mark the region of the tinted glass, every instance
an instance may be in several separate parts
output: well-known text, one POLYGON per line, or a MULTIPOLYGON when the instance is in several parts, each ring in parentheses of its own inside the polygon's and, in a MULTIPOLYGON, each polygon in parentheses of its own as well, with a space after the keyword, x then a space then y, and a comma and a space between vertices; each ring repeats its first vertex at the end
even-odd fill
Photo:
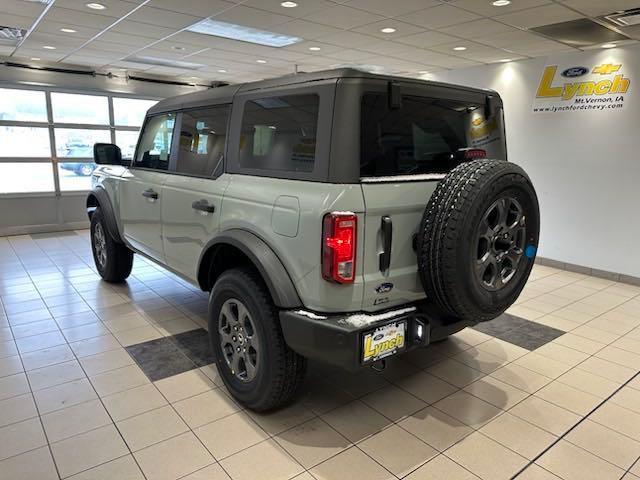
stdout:
POLYGON ((135 166, 139 167, 163 170, 167 170, 171 153, 171 147, 173 134, 173 130, 175 123, 175 114, 168 114, 151 117, 149 118, 143 130, 137 155, 135 166))
POLYGON ((277 170, 295 172, 312 172, 314 168, 316 149, 316 139, 319 104, 319 95, 311 94, 258 99, 246 102, 244 110, 240 143, 239 160, 241 168, 277 170))
POLYGON ((183 112, 182 117, 178 157, 176 171, 188 175, 211 176, 216 166, 223 157, 225 149, 226 131, 229 112, 229 106, 219 106, 193 111, 183 112))
POLYGON ((37 91, 0 88, 0 119, 5 121, 10 120, 22 121, 47 122, 47 115, 45 93, 42 91, 37 91))
POLYGON ((109 130, 102 130, 55 128, 56 153, 59 158, 93 158, 93 145, 96 143, 111 143, 111 138, 109 130))
POLYGON ((394 109, 389 108, 386 94, 365 94, 362 101, 361 122, 361 177, 373 177, 447 172, 460 163, 472 158, 472 154, 489 158, 506 159, 502 123, 499 117, 484 118, 484 102, 473 103, 454 100, 414 96, 403 96, 401 107, 394 109))
POLYGON ((108 99, 104 96, 72 94, 53 92, 51 96, 53 118, 54 122, 67 123, 105 125, 109 125, 108 99))
POLYGON ((49 136, 48 128, 36 127, 8 126, 0 126, 0 157, 16 158, 17 157, 51 157, 51 152, 49 136))
POLYGON ((142 126, 147 110, 158 102, 154 100, 148 100, 124 98, 113 98, 114 120, 115 125, 122 126, 142 126))

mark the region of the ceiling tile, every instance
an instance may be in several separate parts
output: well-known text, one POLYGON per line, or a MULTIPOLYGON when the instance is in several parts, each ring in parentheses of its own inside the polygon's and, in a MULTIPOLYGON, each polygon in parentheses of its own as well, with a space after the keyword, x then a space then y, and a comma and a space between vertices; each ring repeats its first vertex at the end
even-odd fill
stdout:
POLYGON ((375 41, 369 44, 360 47, 361 50, 369 52, 373 54, 384 55, 393 55, 399 52, 405 52, 408 47, 403 44, 389 40, 383 40, 379 41, 375 41))
POLYGON ((342 30, 328 26, 300 19, 297 19, 281 25, 276 26, 272 29, 273 31, 289 35, 296 36, 310 40, 316 39, 320 37, 342 32, 342 30))
POLYGON ((432 46, 439 45, 456 41, 458 38, 446 34, 434 31, 425 32, 397 39, 396 42, 423 48, 427 48, 432 46))
POLYGON ((102 29, 86 27, 69 23, 61 23, 50 20, 45 17, 43 21, 39 23, 35 31, 42 33, 46 33, 54 35, 58 35, 61 37, 66 37, 70 39, 79 39, 86 40, 92 37, 101 31, 102 29), (62 28, 70 28, 76 30, 76 33, 66 33, 61 31, 62 28))
POLYGON ((512 46, 531 44, 541 41, 543 38, 537 35, 528 32, 517 30, 517 31, 477 38, 476 40, 481 43, 500 48, 508 48, 512 46))
POLYGON ((53 46, 60 50, 67 48, 74 48, 80 46, 84 41, 83 39, 57 35, 58 34, 43 33, 35 31, 25 41, 25 43, 29 42, 29 44, 38 46, 35 48, 41 48, 45 45, 53 46))
POLYGON ((138 48, 146 46, 153 42, 155 40, 150 38, 146 37, 123 33, 114 31, 112 29, 102 34, 99 38, 100 40, 129 46, 138 48))
POLYGON ((5 14, 4 11, 1 17, 0 16, 0 21, 3 26, 25 29, 27 30, 30 29, 34 22, 34 18, 28 17, 9 14, 5 14))
POLYGON ((2 0, 0 7, 3 17, 5 14, 10 15, 15 15, 34 18, 33 19, 38 17, 44 9, 44 4, 36 2, 26 2, 23 0, 2 0))
POLYGON ((64 59, 65 63, 74 64, 81 66, 100 67, 105 65, 109 63, 109 61, 103 58, 99 58, 94 56, 90 56, 80 55, 74 54, 64 59))
POLYGON ((441 29, 438 31, 459 37, 471 39, 479 37, 483 37, 491 35, 519 31, 517 28, 489 19, 481 19, 441 29))
POLYGON ((440 5, 415 12, 399 17, 401 20, 426 28, 436 29, 471 21, 479 18, 479 16, 473 13, 448 5, 440 5))
POLYGON ((355 61, 364 58, 368 56, 374 56, 369 52, 363 52, 362 50, 350 49, 341 49, 340 51, 334 52, 330 55, 327 56, 335 59, 338 61, 355 61))
POLYGON ((473 0, 455 0, 449 3, 457 7, 465 9, 483 16, 491 17, 530 8, 552 3, 552 0, 514 0, 509 5, 498 7, 494 6, 490 0, 485 1, 473 0))
POLYGON ((377 38, 350 31, 344 31, 339 33, 321 37, 322 41, 347 48, 357 48, 369 44, 378 40, 377 38))
POLYGON ((132 0, 128 1, 118 0, 100 0, 99 3, 103 4, 106 8, 102 10, 97 10, 89 9, 86 5, 87 1, 69 0, 56 0, 54 6, 57 8, 65 8, 65 9, 105 16, 119 18, 125 15, 142 3, 142 0, 132 0))
POLYGON ((151 41, 163 38, 174 33, 176 29, 153 25, 146 23, 142 23, 129 20, 124 20, 113 27, 108 31, 118 32, 118 33, 135 35, 143 37, 148 37, 151 41))
POLYGON ((223 21, 252 27, 261 29, 265 29, 291 21, 292 17, 244 6, 245 5, 239 5, 220 14, 215 16, 215 20, 223 21))
POLYGON ((357 8, 388 17, 394 17, 409 13, 440 4, 439 0, 352 0, 346 3, 347 6, 357 8))
POLYGON ((581 18, 581 15, 570 9, 558 4, 549 5, 538 7, 495 17, 496 20, 522 28, 530 28, 545 25, 558 23, 575 19, 581 18))
POLYGON ((637 0, 575 0, 561 0, 562 3, 581 12, 587 16, 597 16, 606 15, 618 11, 622 11, 634 8, 640 8, 640 2, 637 0))
POLYGON ((139 9, 131 15, 127 17, 128 21, 140 22, 174 29, 176 30, 181 29, 199 21, 202 18, 151 7, 146 7, 146 6, 139 9))
POLYGON ((243 5, 256 8, 267 11, 292 17, 297 18, 335 6, 335 3, 325 0, 306 0, 297 2, 298 6, 294 8, 286 8, 281 6, 282 0, 247 0, 243 5))
POLYGON ((361 33, 370 35, 389 40, 414 34, 425 31, 424 29, 408 23, 392 19, 387 19, 382 21, 376 22, 359 27, 351 30, 361 33), (396 31, 392 33, 383 33, 381 30, 388 27, 396 29, 396 31))
POLYGON ((572 51, 577 52, 579 50, 561 43, 549 40, 544 40, 537 42, 523 45, 511 46, 506 49, 515 53, 531 56, 543 56, 551 53, 570 52, 572 51))
POLYGON ((307 20, 335 27, 346 29, 355 28, 370 23, 376 22, 384 19, 384 17, 353 8, 342 6, 336 6, 305 16, 307 20))
POLYGON ((293 51, 303 53, 314 56, 320 56, 325 55, 341 50, 341 47, 334 45, 318 41, 304 41, 283 48, 280 50, 293 51), (317 48, 321 49, 317 51, 313 51, 309 50, 310 47, 317 48))
POLYGON ((74 25, 83 26, 89 28, 93 28, 102 29, 114 23, 118 18, 69 9, 59 7, 55 4, 47 13, 45 18, 48 20, 60 23, 70 23, 74 25))
POLYGON ((40 48, 31 48, 29 45, 25 46, 24 44, 17 51, 16 57, 23 57, 27 59, 34 57, 40 58, 46 61, 57 61, 63 57, 65 54, 57 51, 51 51, 43 50, 40 48))
POLYGON ((151 0, 147 6, 195 16, 200 17, 207 17, 218 14, 227 9, 232 8, 237 4, 221 0, 182 0, 178 1, 172 0, 151 0))
MULTIPOLYGON (((115 52, 103 50, 96 48, 85 47, 79 51, 76 55, 86 57, 93 57, 101 59, 104 59, 105 63, 115 60, 118 60, 126 56, 129 53, 125 50, 126 51, 115 52)), ((67 55, 73 52, 66 52, 67 55)))

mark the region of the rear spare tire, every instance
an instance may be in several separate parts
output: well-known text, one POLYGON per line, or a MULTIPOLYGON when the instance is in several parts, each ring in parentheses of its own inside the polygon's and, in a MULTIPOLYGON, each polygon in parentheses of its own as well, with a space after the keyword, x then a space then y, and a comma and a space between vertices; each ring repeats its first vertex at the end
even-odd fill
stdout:
POLYGON ((446 314, 472 323, 490 320, 502 314, 518 297, 528 278, 535 259, 539 235, 539 208, 536 193, 528 176, 521 167, 505 161, 493 160, 477 160, 457 166, 439 183, 426 208, 419 230, 417 249, 419 273, 426 295, 446 314))

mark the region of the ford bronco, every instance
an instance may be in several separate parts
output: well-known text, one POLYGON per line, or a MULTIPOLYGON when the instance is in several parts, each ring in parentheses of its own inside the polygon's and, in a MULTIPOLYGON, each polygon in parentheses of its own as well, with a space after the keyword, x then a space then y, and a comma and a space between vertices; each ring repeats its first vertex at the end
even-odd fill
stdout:
POLYGON ((303 379, 308 358, 354 371, 368 365, 382 365, 386 357, 430 345, 466 327, 498 317, 517 299, 531 271, 539 239, 539 212, 536 194, 527 173, 507 160, 502 103, 496 92, 418 80, 372 74, 350 69, 338 69, 220 87, 163 100, 149 110, 132 161, 124 160, 117 145, 95 144, 92 190, 87 199, 93 253, 98 273, 108 282, 123 282, 131 272, 134 252, 150 259, 209 293, 209 339, 221 376, 230 393, 244 406, 261 412, 290 402, 303 379))

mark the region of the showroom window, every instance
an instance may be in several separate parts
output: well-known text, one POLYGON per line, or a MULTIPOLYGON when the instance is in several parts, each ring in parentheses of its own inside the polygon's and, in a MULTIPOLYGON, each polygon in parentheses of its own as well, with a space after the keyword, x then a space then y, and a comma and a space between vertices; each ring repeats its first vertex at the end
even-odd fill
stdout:
POLYGON ((95 167, 93 160, 93 146, 95 142, 115 143, 121 147, 124 158, 133 158, 139 134, 146 112, 157 100, 135 98, 96 93, 62 92, 52 88, 0 88, 0 182, 0 195, 10 195, 75 192, 90 190, 91 174, 95 167))

